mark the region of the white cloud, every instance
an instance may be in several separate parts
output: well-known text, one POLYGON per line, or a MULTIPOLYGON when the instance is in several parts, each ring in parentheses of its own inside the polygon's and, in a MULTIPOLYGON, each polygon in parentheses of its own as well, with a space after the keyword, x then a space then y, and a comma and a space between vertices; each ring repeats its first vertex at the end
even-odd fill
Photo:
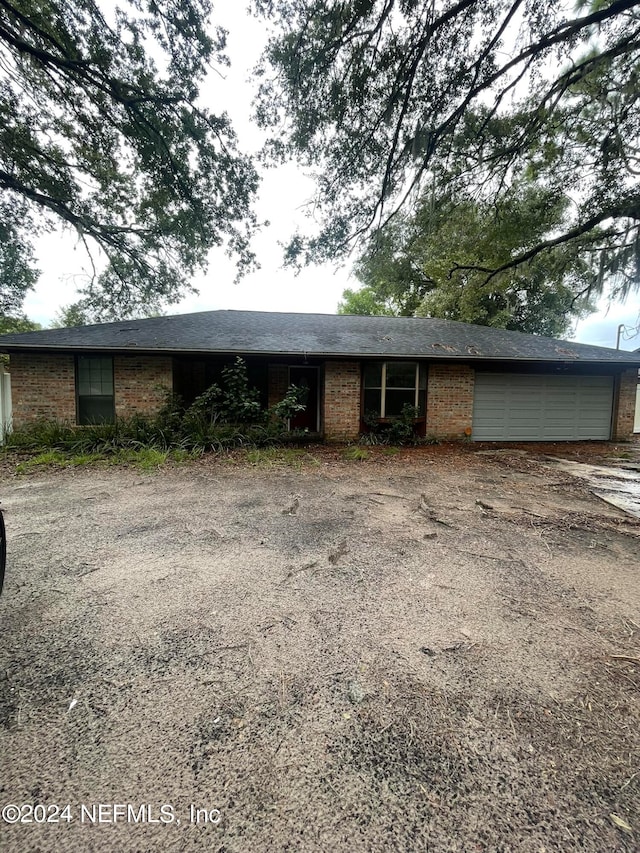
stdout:
POLYGON ((612 348, 616 347, 619 326, 623 326, 620 336, 620 349, 632 351, 640 347, 640 304, 637 297, 627 299, 626 303, 614 303, 609 306, 603 299, 598 305, 598 312, 578 322, 573 338, 579 342, 612 348))

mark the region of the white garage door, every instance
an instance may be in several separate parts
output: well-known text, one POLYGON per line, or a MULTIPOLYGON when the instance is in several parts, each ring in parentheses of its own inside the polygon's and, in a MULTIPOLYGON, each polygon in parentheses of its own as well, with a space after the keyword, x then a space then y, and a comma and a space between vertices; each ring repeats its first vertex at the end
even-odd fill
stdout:
POLYGON ((605 376, 581 376, 491 373, 476 372, 475 379, 473 425, 473 439, 477 441, 524 441, 610 439, 613 398, 613 378, 605 376))

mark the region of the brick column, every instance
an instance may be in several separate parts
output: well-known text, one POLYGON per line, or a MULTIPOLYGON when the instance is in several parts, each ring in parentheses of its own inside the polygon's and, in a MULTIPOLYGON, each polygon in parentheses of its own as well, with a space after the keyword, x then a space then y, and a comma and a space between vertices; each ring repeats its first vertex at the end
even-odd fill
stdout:
POLYGON ((466 364, 430 364, 427 388, 427 408, 426 435, 442 438, 465 438, 465 430, 472 427, 474 387, 474 370, 466 364))
POLYGON ((358 437, 360 430, 361 371, 359 362, 344 361, 334 362, 329 361, 325 363, 324 376, 324 406, 323 419, 325 439, 329 441, 344 441, 354 439, 358 437))
POLYGON ((632 440, 634 437, 633 433, 635 416, 636 396, 638 381, 638 371, 635 367, 621 373, 616 382, 616 397, 614 407, 614 411, 612 435, 613 440, 621 441, 632 440))
POLYGON ((14 427, 19 428, 40 419, 64 421, 76 424, 75 366, 74 355, 65 354, 15 353, 10 356, 10 368, 14 427))
POLYGON ((117 417, 128 417, 134 414, 153 415, 159 411, 165 402, 167 393, 171 391, 173 386, 173 361, 171 357, 163 356, 114 356, 114 383, 115 409, 117 417))

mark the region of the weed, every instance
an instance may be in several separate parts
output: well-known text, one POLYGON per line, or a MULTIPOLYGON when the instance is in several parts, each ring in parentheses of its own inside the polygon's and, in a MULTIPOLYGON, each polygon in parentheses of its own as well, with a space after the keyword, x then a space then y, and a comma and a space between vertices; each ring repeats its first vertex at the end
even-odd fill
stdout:
POLYGON ((202 455, 202 451, 197 449, 188 450, 180 447, 170 450, 169 456, 175 463, 183 463, 198 458, 202 455))
POLYGON ((343 454, 344 458, 351 461, 364 461, 369 458, 369 451, 365 447, 355 446, 351 446, 344 449, 343 454))
POLYGON ((68 458, 70 464, 75 467, 79 467, 94 464, 102 461, 107 457, 102 453, 93 452, 95 453, 87 453, 74 455, 68 458))
POLYGON ((304 450, 299 448, 283 448, 281 451, 281 458, 284 464, 290 467, 300 468, 304 465, 318 466, 320 463, 316 457, 304 450))
POLYGON ((44 420, 39 420, 19 431, 14 431, 8 434, 5 439, 5 447, 9 449, 32 450, 36 451, 47 449, 63 449, 78 436, 76 429, 66 422, 60 422, 44 420))
POLYGON ((27 460, 20 462, 16 467, 16 473, 25 473, 34 468, 42 466, 50 466, 54 465, 61 466, 66 464, 67 458, 63 453, 57 450, 49 450, 41 453, 27 460))
POLYGON ((439 438, 433 435, 429 435, 419 440, 419 443, 425 445, 439 445, 441 442, 439 438))
POLYGON ((163 451, 153 448, 142 447, 137 449, 128 448, 124 448, 116 452, 112 458, 113 462, 128 464, 145 471, 154 470, 165 464, 169 456, 169 451, 163 451))
POLYGON ((272 464, 273 460, 272 454, 269 453, 269 449, 262 449, 257 448, 246 451, 246 460, 249 464, 256 465, 268 465, 272 464))

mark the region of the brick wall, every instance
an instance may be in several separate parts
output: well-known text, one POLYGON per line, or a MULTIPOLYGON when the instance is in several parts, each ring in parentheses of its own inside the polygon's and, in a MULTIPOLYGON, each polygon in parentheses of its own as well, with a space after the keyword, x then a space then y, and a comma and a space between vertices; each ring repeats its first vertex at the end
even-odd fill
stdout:
POLYGON ((444 438, 464 438, 466 428, 472 428, 474 385, 474 370, 467 365, 457 364, 430 364, 427 388, 427 411, 426 434, 444 438))
POLYGON ((616 399, 614 405, 614 411, 612 435, 613 440, 630 440, 634 438, 633 434, 636 402, 636 392, 638 381, 638 370, 634 368, 622 372, 617 381, 616 390, 616 399))
POLYGON ((359 362, 344 361, 336 362, 327 361, 325 365, 324 376, 324 436, 329 441, 342 441, 356 438, 360 430, 361 371, 359 362))
POLYGON ((75 424, 76 418, 75 376, 75 364, 73 355, 16 353, 10 356, 10 368, 14 427, 19 428, 31 422, 41 419, 65 421, 75 424))
POLYGON ((173 382, 172 358, 164 356, 114 356, 114 378, 115 408, 117 417, 126 417, 136 414, 148 415, 155 414, 165 402, 167 391, 172 390, 173 382))
MULTIPOLYGON (((75 361, 74 355, 17 353, 10 356, 10 368, 12 388, 13 424, 17 428, 39 419, 55 420, 76 423, 75 361)), ((157 412, 164 402, 166 390, 172 389, 172 361, 171 357, 115 356, 114 361, 114 379, 116 415, 122 417, 136 413, 149 414, 157 412)))

